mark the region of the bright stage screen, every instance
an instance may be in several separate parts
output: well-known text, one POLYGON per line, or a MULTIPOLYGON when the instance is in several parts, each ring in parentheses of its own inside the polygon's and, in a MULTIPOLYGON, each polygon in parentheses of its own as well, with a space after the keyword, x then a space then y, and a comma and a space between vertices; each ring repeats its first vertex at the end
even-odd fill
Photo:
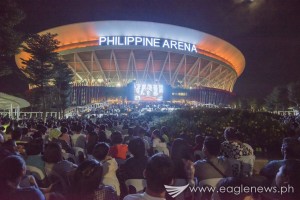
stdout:
POLYGON ((140 84, 136 83, 134 86, 134 100, 141 101, 162 101, 163 99, 163 85, 157 84, 140 84))

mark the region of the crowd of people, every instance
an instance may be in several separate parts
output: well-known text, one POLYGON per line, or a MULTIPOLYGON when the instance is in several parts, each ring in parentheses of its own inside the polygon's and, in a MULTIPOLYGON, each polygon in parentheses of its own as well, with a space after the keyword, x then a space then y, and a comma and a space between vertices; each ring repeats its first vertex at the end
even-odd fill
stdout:
POLYGON ((136 117, 111 115, 100 118, 93 116, 89 118, 75 117, 60 120, 51 118, 45 122, 37 119, 12 120, 7 117, 0 117, 0 200, 14 199, 23 200, 29 199, 38 200, 46 199, 57 200, 85 199, 90 200, 106 200, 122 199, 127 200, 144 199, 148 200, 155 199, 218 199, 222 200, 241 199, 300 199, 300 143, 296 136, 284 138, 282 144, 282 160, 272 160, 258 172, 254 172, 255 154, 251 145, 243 142, 238 130, 233 127, 227 127, 224 131, 224 136, 222 140, 200 133, 195 134, 195 141, 191 142, 183 133, 177 138, 172 138, 169 133, 172 127, 152 127, 148 122, 136 117), (239 187, 243 185, 250 187, 262 186, 275 188, 273 192, 267 191, 240 191, 238 195, 235 191, 217 192, 222 188, 239 187), (187 189, 176 196, 167 192, 173 186, 199 187, 208 188, 213 187, 217 190, 193 192, 187 189), (282 193, 276 192, 283 188, 290 187, 292 191, 282 193))

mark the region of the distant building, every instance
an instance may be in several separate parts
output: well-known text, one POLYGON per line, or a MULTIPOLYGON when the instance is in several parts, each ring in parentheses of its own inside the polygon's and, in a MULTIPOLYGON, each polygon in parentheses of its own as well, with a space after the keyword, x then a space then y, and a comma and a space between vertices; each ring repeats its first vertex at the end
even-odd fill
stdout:
MULTIPOLYGON (((65 59, 74 74, 74 85, 72 99, 73 105, 82 105, 100 100, 104 98, 126 98, 130 100, 135 99, 130 97, 131 93, 128 86, 131 82, 142 84, 161 84, 170 88, 165 90, 170 95, 164 95, 164 100, 180 100, 195 101, 205 104, 226 104, 232 95, 234 84, 245 68, 245 59, 243 55, 236 47, 221 39, 206 33, 191 29, 172 25, 158 23, 137 21, 97 21, 66 25, 45 30, 39 34, 50 32, 58 34, 57 39, 61 42, 58 51, 61 56, 65 59)), ((20 58, 28 57, 24 51, 15 56, 18 67, 22 66, 20 58)))

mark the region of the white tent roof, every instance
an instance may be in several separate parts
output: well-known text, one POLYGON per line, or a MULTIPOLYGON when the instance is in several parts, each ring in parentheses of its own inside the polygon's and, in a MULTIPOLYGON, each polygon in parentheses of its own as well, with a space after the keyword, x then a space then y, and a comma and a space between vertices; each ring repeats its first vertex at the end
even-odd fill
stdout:
POLYGON ((10 109, 11 107, 16 108, 16 107, 23 108, 30 106, 30 103, 27 101, 21 98, 20 98, 10 95, 0 92, 0 109, 4 110, 6 109, 10 109))

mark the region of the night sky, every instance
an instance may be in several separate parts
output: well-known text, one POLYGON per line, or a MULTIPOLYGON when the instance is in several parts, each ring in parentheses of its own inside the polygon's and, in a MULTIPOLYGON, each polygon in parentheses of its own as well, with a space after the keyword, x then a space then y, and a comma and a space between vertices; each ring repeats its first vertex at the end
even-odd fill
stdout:
POLYGON ((293 81, 299 80, 300 68, 300 0, 252 0, 201 0, 196 0, 192 1, 186 0, 111 0, 107 1, 101 0, 18 0, 19 5, 23 9, 27 16, 25 20, 18 26, 19 30, 25 33, 32 33, 62 25, 73 23, 90 21, 111 20, 126 20, 149 21, 176 25, 194 29, 211 34, 227 41, 235 46, 244 54, 246 61, 246 66, 244 72, 239 78, 234 88, 234 92, 240 96, 264 98, 275 86, 288 84, 293 81))

